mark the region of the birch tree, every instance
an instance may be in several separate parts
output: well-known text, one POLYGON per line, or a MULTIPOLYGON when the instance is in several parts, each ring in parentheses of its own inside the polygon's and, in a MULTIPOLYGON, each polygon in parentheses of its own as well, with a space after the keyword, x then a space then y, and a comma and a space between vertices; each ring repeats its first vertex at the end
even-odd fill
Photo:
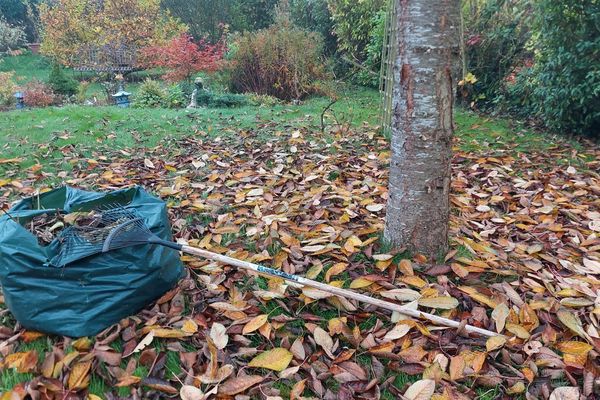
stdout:
POLYGON ((397 0, 401 3, 396 17, 398 29, 397 42, 398 50, 394 65, 394 79, 390 177, 385 232, 385 238, 397 246, 405 246, 410 250, 434 257, 445 254, 448 248, 449 212, 449 200, 453 127, 453 90, 452 75, 458 62, 460 14, 460 0, 397 0))

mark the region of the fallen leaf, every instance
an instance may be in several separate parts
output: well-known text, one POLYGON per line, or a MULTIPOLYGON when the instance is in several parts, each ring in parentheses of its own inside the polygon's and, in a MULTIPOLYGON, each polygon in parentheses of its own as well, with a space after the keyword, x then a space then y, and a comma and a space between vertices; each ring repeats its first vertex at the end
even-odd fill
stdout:
POLYGON ((504 330, 506 320, 509 314, 509 310, 505 303, 499 303, 494 309, 491 315, 493 320, 495 321, 496 329, 497 332, 500 333, 504 330))
POLYGON ((448 310, 456 308, 459 304, 458 300, 452 297, 446 296, 441 296, 439 297, 433 297, 429 298, 421 297, 418 301, 418 305, 425 307, 439 309, 444 309, 448 310))
POLYGON ((384 341, 392 340, 396 340, 401 338, 405 336, 410 330, 411 326, 405 324, 399 323, 394 326, 394 328, 388 332, 386 334, 383 338, 384 341))
POLYGON ((232 396, 241 393, 245 391, 251 387, 263 381, 265 378, 261 376, 255 375, 247 375, 243 376, 235 377, 229 379, 219 386, 218 391, 219 395, 232 396))
POLYGON ((211 328, 210 336, 218 350, 224 349, 227 345, 229 340, 229 337, 226 332, 226 328, 222 324, 214 322, 211 328))
POLYGON ((557 316, 560 321, 568 328, 574 333, 583 338, 587 340, 587 335, 583 329, 581 321, 576 315, 566 309, 562 309, 557 312, 557 316))
POLYGON ((140 341, 133 351, 134 354, 143 350, 149 345, 152 343, 154 336, 154 331, 152 330, 146 335, 142 341, 140 341))
POLYGON ((316 327, 313 333, 314 338, 316 343, 323 348, 323 349, 330 358, 334 358, 332 352, 334 343, 332 339, 328 333, 320 327, 316 327))
POLYGON ((257 330, 268 321, 268 314, 263 314, 256 317, 255 317, 244 326, 242 333, 244 335, 251 333, 257 330))
POLYGON ((272 370, 280 372, 286 369, 290 363, 293 357, 292 353, 286 349, 282 348, 276 348, 271 350, 266 351, 260 354, 251 360, 248 366, 252 367, 263 368, 272 370))
POLYGON ((550 395, 549 400, 580 400, 580 389, 577 387, 573 387, 566 386, 560 387, 555 389, 550 395))
POLYGON ((486 350, 489 352, 500 349, 504 346, 506 342, 506 338, 505 338, 501 336, 493 336, 489 338, 488 338, 486 342, 486 350))
POLYGON ((181 400, 204 400, 205 396, 203 392, 198 388, 194 386, 189 385, 186 385, 182 386, 179 393, 181 400))
POLYGON ((404 394, 404 397, 409 400, 430 400, 434 394, 435 388, 435 381, 430 379, 424 379, 415 382, 410 386, 404 394))
POLYGON ((89 384, 90 379, 90 375, 89 375, 92 364, 92 361, 86 361, 84 362, 79 362, 74 365, 69 376, 68 381, 68 386, 69 390, 78 391, 87 388, 89 384))

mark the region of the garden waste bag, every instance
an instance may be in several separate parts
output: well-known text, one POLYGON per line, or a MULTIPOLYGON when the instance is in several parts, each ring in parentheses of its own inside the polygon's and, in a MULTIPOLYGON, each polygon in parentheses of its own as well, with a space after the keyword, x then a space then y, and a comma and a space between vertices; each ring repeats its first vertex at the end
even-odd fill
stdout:
POLYGON ((98 193, 63 187, 40 195, 22 200, 0 218, 0 281, 6 304, 17 320, 27 329, 72 337, 78 337, 94 335, 125 317, 136 313, 172 288, 183 275, 183 267, 177 252, 162 246, 144 245, 129 247, 76 260, 59 268, 49 262, 57 253, 59 246, 57 238, 46 246, 38 244, 38 238, 26 228, 33 218, 42 215, 63 214, 119 206, 135 211, 155 234, 164 240, 171 240, 171 232, 165 203, 137 187, 106 193, 98 193))

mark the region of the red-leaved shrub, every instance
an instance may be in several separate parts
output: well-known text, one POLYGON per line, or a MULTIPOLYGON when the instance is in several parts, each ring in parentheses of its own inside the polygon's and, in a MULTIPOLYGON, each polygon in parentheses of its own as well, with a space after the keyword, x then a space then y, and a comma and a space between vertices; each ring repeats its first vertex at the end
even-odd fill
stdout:
POLYGON ((22 90, 23 92, 25 105, 31 107, 46 107, 55 104, 58 99, 54 92, 53 92, 51 88, 42 82, 36 80, 32 80, 23 86, 22 90))
POLYGON ((190 79, 195 74, 199 72, 213 72, 219 69, 223 66, 223 57, 226 50, 226 46, 225 33, 217 43, 211 44, 204 40, 194 42, 193 38, 189 35, 185 33, 175 37, 163 45, 146 47, 142 50, 141 55, 140 62, 146 66, 166 68, 167 72, 162 78, 171 82, 177 82, 190 79))
POLYGON ((284 100, 300 99, 316 91, 316 82, 325 78, 325 68, 321 57, 323 45, 322 37, 316 33, 303 30, 288 24, 278 23, 267 29, 243 34, 238 39, 235 44, 235 51, 232 57, 230 73, 230 85, 232 90, 236 92, 252 92, 264 95, 269 95, 284 100))

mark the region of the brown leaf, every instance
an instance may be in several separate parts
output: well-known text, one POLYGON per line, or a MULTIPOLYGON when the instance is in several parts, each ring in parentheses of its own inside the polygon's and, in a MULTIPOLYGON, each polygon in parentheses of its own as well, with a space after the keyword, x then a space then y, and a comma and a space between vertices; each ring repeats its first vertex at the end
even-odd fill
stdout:
POLYGON ((171 394, 177 394, 180 392, 177 389, 164 380, 152 377, 148 377, 141 380, 141 384, 150 388, 164 393, 171 394))
POLYGON ((241 393, 253 386, 263 381, 264 377, 257 375, 246 375, 229 379, 219 386, 218 391, 219 395, 232 396, 241 393))

